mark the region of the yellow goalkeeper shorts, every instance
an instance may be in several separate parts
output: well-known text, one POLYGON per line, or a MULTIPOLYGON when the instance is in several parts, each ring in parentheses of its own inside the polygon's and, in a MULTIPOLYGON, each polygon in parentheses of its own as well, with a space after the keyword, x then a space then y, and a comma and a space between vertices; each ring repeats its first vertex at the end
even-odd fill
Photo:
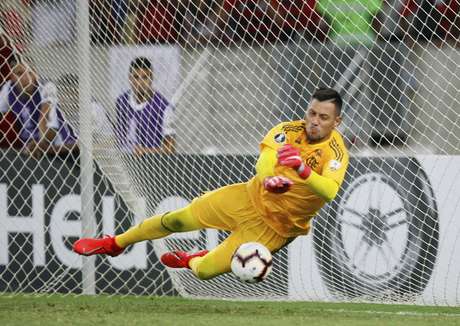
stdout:
POLYGON ((201 264, 207 266, 206 269, 213 269, 209 273, 218 275, 230 271, 231 258, 235 250, 242 244, 248 242, 258 242, 266 246, 269 250, 273 252, 278 250, 288 243, 291 239, 283 237, 278 234, 265 223, 260 215, 255 209, 251 201, 246 187, 246 183, 240 183, 223 187, 203 195, 192 201, 191 206, 191 211, 194 217, 198 219, 202 224, 209 228, 231 231, 231 233, 225 240, 209 253, 204 258, 201 264))

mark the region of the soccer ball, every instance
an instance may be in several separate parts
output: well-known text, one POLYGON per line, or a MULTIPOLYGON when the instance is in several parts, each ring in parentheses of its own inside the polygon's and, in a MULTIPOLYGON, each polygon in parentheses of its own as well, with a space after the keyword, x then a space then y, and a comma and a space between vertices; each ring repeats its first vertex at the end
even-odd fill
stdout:
POLYGON ((232 257, 231 264, 231 269, 235 276, 241 281, 248 283, 256 283, 264 280, 268 275, 272 269, 272 256, 269 250, 261 244, 256 242, 249 242, 241 245, 235 252, 232 257))

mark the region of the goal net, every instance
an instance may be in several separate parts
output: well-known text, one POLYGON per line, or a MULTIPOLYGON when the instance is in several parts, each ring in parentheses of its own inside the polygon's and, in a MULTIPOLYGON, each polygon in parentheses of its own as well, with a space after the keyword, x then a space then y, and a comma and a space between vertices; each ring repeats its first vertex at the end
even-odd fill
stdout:
POLYGON ((459 1, 265 0, 207 0, 29 1, 5 0, 0 3, 1 133, 0 180, 0 292, 84 293, 89 294, 178 295, 190 297, 337 301, 342 300, 458 305, 460 266, 458 255, 460 228, 458 220, 460 176, 460 46, 459 1), (229 234, 219 230, 203 230, 173 235, 164 239, 138 243, 118 257, 82 258, 70 250, 73 242, 82 235, 99 236, 122 233, 145 218, 183 207, 200 194, 227 184, 246 181, 253 176, 260 141, 271 128, 282 121, 303 119, 312 93, 319 87, 334 87, 344 99, 343 121, 339 128, 351 153, 350 167, 337 198, 317 214, 310 235, 300 237, 274 255, 274 269, 266 281, 253 285, 243 284, 230 274, 208 281, 197 280, 189 270, 167 270, 158 260, 164 251, 212 249, 229 234), (119 108, 132 106, 131 112, 119 108))

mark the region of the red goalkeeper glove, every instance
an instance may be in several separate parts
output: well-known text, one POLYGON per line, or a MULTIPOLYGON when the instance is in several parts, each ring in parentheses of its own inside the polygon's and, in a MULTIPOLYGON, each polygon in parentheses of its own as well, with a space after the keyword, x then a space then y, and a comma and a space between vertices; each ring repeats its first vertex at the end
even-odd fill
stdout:
POLYGON ((278 160, 278 164, 284 166, 290 167, 296 170, 301 178, 306 179, 310 176, 311 172, 311 167, 303 163, 303 161, 300 155, 300 150, 289 144, 286 144, 279 148, 277 152, 278 160))
POLYGON ((288 191, 290 187, 293 183, 291 180, 283 176, 275 176, 271 177, 266 177, 264 180, 263 185, 266 190, 273 193, 284 193, 288 191))

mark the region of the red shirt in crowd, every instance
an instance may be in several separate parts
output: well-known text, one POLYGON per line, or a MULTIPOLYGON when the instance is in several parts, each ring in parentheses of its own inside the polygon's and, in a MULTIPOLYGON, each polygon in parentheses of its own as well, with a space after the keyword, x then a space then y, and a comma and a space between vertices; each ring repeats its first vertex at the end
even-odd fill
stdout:
MULTIPOLYGON (((17 148, 21 146, 19 139, 17 130, 15 122, 16 118, 13 112, 9 111, 4 114, 0 114, 0 148, 8 148, 13 147, 17 148)), ((13 52, 11 44, 6 38, 5 36, 1 35, 0 38, 0 87, 2 87, 7 80, 10 73, 10 66, 9 61, 11 61, 14 52, 13 52)))
MULTIPOLYGON (((435 1, 435 7, 438 12, 436 14, 440 16, 440 20, 438 24, 434 33, 439 39, 455 39, 459 37, 460 27, 460 0, 445 0, 443 1, 435 1)), ((416 14, 420 7, 420 1, 414 0, 407 0, 404 7, 402 12, 402 16, 407 18, 412 15, 416 14)), ((430 11, 429 15, 433 15, 434 13, 430 11)))
POLYGON ((223 8, 233 19, 233 23, 236 24, 235 28, 250 36, 256 35, 278 37, 280 32, 289 33, 294 30, 300 31, 308 28, 314 35, 317 28, 320 17, 314 9, 317 0, 224 0, 224 4, 223 8))
POLYGON ((137 27, 139 32, 138 36, 141 43, 171 43, 176 41, 178 33, 175 26, 176 12, 176 8, 173 1, 159 0, 151 0, 148 4, 145 10, 139 10, 140 14, 138 18, 137 27))

